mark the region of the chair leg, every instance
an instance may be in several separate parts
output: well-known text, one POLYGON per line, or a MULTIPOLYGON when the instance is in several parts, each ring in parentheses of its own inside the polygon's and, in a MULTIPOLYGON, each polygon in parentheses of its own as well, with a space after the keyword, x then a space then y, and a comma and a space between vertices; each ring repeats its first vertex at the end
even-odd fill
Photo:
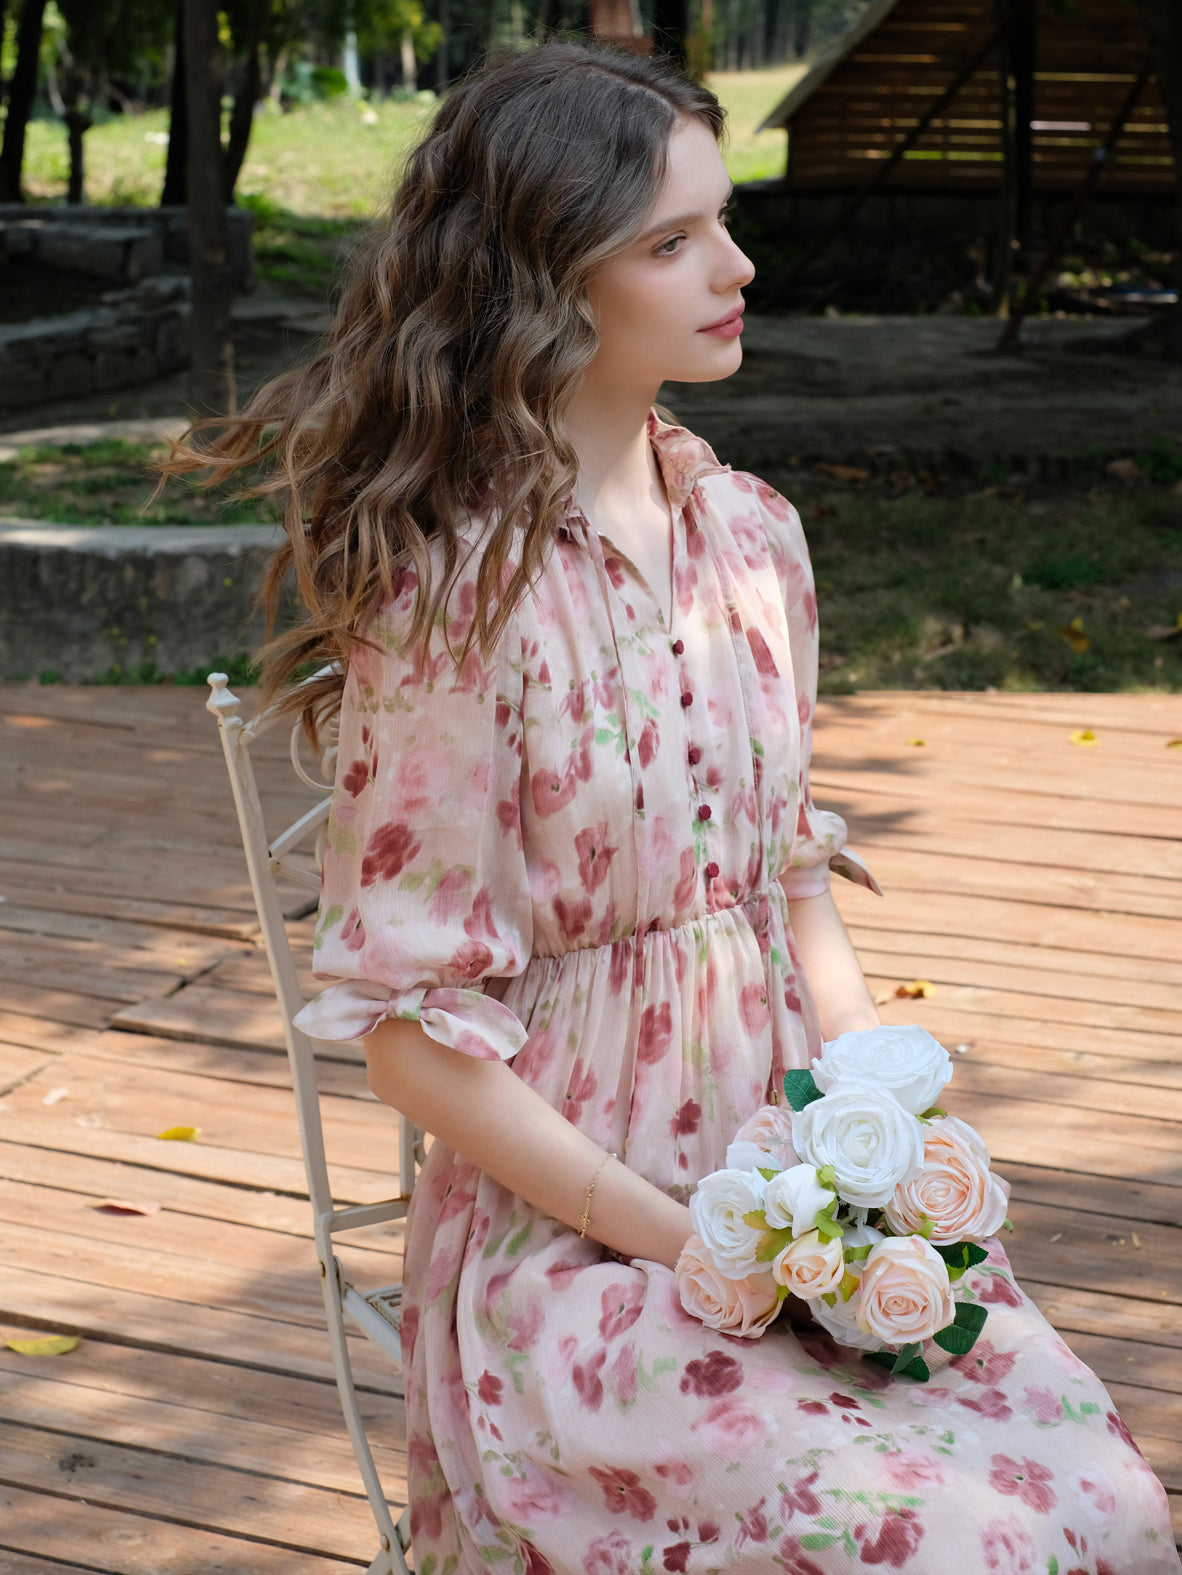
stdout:
POLYGON ((381 1542, 381 1548, 365 1575, 410 1575, 404 1552, 409 1550, 409 1511, 395 1524, 377 1471, 356 1396, 347 1346, 340 1284, 341 1268, 337 1258, 322 1256, 321 1267, 329 1333, 339 1396, 346 1425, 381 1542))

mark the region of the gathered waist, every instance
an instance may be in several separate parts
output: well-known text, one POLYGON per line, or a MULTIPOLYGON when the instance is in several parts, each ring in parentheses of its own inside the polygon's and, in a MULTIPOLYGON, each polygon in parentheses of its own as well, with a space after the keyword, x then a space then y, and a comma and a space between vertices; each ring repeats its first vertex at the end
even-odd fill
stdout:
POLYGON ((536 950, 531 954, 530 962, 541 961, 551 963, 567 957, 583 956, 599 952, 609 955, 621 948, 635 948, 656 936, 666 936, 674 941, 685 932, 699 931, 704 927, 713 927, 753 910, 756 917, 775 906, 786 918, 787 900, 778 880, 765 888, 718 908, 707 910, 674 924, 652 923, 603 943, 570 947, 551 952, 536 950))

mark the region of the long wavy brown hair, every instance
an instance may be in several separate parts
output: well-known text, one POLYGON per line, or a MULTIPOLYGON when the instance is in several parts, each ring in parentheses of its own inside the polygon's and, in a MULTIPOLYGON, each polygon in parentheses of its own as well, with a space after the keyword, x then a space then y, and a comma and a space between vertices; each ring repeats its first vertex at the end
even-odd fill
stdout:
POLYGON ((269 639, 261 654, 263 699, 298 705, 310 726, 337 702, 350 653, 391 590, 396 570, 412 564, 420 584, 408 642, 424 640, 441 612, 458 559, 457 527, 476 511, 490 522, 480 561, 473 637, 483 649, 494 643, 536 574, 578 470, 575 453, 562 433, 561 416, 600 342, 586 287, 596 268, 640 235, 664 179, 669 138, 679 116, 697 118, 721 139, 725 118, 716 98, 667 63, 601 47, 552 41, 481 68, 451 90, 409 161, 382 233, 354 260, 329 333, 311 361, 268 382, 241 414, 202 423, 174 448, 164 474, 197 473, 211 487, 261 463, 241 493, 281 499, 286 538, 271 560, 262 593, 269 639), (273 634, 283 589, 292 569, 303 610, 295 626, 273 634), (336 663, 335 673, 293 694, 287 684, 308 663, 336 663), (519 530, 520 554, 509 573, 509 549, 519 530))

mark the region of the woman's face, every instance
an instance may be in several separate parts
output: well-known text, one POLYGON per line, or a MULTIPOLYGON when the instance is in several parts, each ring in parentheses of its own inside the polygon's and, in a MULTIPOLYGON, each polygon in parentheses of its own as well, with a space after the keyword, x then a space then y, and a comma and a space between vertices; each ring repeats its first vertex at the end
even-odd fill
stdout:
POLYGON ((599 324, 601 343, 590 370, 597 385, 640 386, 652 397, 663 381, 702 382, 728 377, 741 365, 741 290, 753 278, 754 268, 727 231, 725 215, 732 187, 710 128, 695 120, 680 120, 670 139, 666 178, 642 237, 599 269, 588 285, 588 298, 599 324))

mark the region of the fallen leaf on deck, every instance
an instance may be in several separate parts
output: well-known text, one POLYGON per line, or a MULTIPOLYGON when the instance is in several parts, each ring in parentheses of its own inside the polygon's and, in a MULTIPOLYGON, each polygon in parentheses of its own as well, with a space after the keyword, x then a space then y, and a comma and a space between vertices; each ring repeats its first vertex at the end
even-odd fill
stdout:
POLYGON ((169 1141, 198 1142, 202 1130, 198 1127, 183 1125, 178 1125, 166 1129, 157 1134, 158 1139, 169 1141))
POLYGON ((23 1355, 48 1356, 65 1354, 75 1349, 80 1342, 79 1336, 50 1335, 28 1339, 9 1339, 4 1342, 7 1348, 23 1355))
POLYGON ((1097 742, 1097 737, 1091 729, 1080 729, 1072 732, 1069 736, 1069 742, 1075 745, 1084 746, 1094 746, 1097 742))
POLYGON ((1168 749, 1177 749, 1182 748, 1182 738, 1181 738, 1168 741, 1165 746, 1168 749))
POLYGON ((888 998, 901 998, 910 999, 929 998, 935 995, 935 986, 928 980, 918 979, 906 984, 899 984, 888 998))
POLYGON ((1057 628, 1056 633, 1063 639, 1069 643, 1077 654, 1084 654, 1089 648, 1089 639, 1085 632, 1082 618, 1076 617, 1067 624, 1057 628))
POLYGON ((905 741, 909 746, 916 747, 924 747, 927 741, 921 737, 910 737, 905 741))
POLYGON ((158 1202, 151 1201, 142 1203, 129 1200, 109 1198, 91 1206, 97 1211, 117 1215, 152 1216, 160 1212, 162 1205, 158 1202))
POLYGON ((61 1086, 54 1088, 47 1092, 43 1098, 42 1102, 44 1106, 53 1106, 59 1103, 68 1096, 69 1090, 67 1086, 61 1086))
POLYGON ((813 474, 820 475, 843 481, 866 481, 869 477, 870 472, 862 468, 827 462, 818 462, 812 466, 813 474))

